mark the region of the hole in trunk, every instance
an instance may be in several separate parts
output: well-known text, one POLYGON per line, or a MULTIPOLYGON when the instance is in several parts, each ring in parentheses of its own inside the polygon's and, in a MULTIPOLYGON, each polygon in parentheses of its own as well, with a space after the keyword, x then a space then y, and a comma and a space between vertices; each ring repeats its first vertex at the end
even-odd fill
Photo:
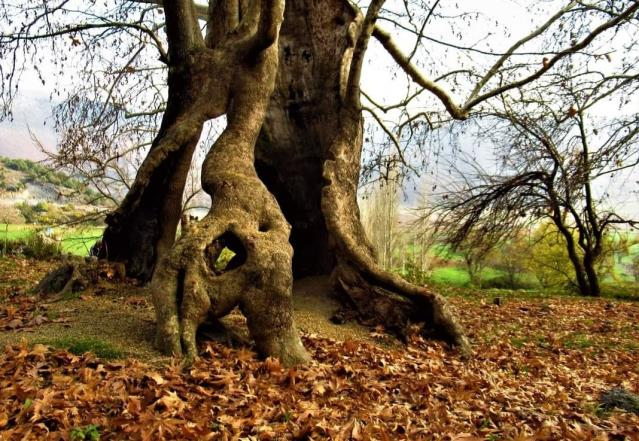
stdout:
POLYGON ((207 247, 205 251, 209 267, 215 274, 220 274, 224 272, 232 270, 242 265, 246 261, 247 253, 239 238, 230 232, 226 232, 215 240, 207 247))
POLYGON ((217 271, 222 271, 226 270, 227 266, 236 255, 237 254, 232 251, 228 247, 223 248, 214 264, 217 271))

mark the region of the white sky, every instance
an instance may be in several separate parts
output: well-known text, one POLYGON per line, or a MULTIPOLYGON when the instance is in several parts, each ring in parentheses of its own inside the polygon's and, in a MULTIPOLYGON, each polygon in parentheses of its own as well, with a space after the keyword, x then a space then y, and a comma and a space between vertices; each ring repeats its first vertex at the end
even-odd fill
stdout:
MULTIPOLYGON (((26 72, 20 83, 20 92, 15 102, 13 122, 8 121, 0 122, 0 155, 15 157, 41 158, 42 154, 36 149, 30 137, 29 129, 35 134, 45 147, 54 149, 58 138, 52 128, 52 122, 49 117, 52 105, 49 99, 52 89, 53 81, 48 81, 44 87, 33 73, 26 72)), ((532 15, 527 9, 531 4, 535 7, 549 3, 553 10, 563 1, 535 2, 508 0, 484 0, 480 1, 462 0, 441 0, 440 10, 452 13, 456 12, 455 3, 471 7, 482 14, 485 20, 482 24, 460 29, 460 43, 466 44, 480 40, 492 33, 489 39, 477 43, 478 48, 502 52, 511 44, 523 36, 546 19, 546 14, 532 15), (503 36, 504 32, 512 34, 505 38, 500 37, 496 34, 503 36)), ((373 40, 368 56, 369 60, 364 71, 363 82, 363 89, 378 101, 384 103, 389 103, 404 97, 406 86, 403 75, 394 75, 392 70, 393 62, 383 49, 373 40)), ((455 62, 462 65, 469 60, 453 60, 449 54, 444 54, 439 46, 429 43, 426 48, 431 64, 424 66, 424 70, 433 77, 450 70, 454 69, 455 62), (437 57, 441 58, 441 71, 438 72, 438 61, 437 57)), ((611 200, 632 212, 639 213, 639 203, 636 195, 627 191, 629 187, 637 188, 634 181, 635 176, 624 176, 625 185, 604 185, 611 194, 611 200)), ((445 21, 435 21, 430 31, 433 35, 444 35, 451 31, 445 21)), ((394 36, 405 48, 413 48, 410 36, 404 34, 394 36)), ((389 0, 386 5, 389 10, 397 9, 401 3, 389 0)), ((380 25, 387 30, 393 29, 390 24, 380 21, 380 25)), ((453 93, 459 104, 467 97, 453 93)), ((462 148, 470 152, 473 148, 474 142, 462 148)), ((478 156, 488 158, 487 152, 480 152, 478 156)), ((53 71, 44 67, 44 72, 53 71)), ((436 101, 428 101, 440 106, 436 101)))

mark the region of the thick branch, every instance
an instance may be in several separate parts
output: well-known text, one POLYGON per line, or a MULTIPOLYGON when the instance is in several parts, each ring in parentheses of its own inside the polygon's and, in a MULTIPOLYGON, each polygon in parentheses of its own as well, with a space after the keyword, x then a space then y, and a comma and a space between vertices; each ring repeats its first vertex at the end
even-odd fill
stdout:
POLYGON ((382 45, 392 57, 395 61, 411 78, 415 82, 438 97, 453 118, 463 120, 467 118, 468 114, 467 109, 462 109, 455 103, 449 93, 436 83, 428 78, 411 62, 409 57, 405 55, 392 39, 389 33, 375 25, 373 35, 382 45))
POLYGON ((204 40, 198 22, 194 4, 192 0, 174 0, 165 4, 164 7, 166 18, 167 33, 169 45, 169 52, 171 61, 175 64, 179 60, 184 60, 192 50, 205 47, 204 40))
POLYGON ((279 32, 279 28, 283 20, 284 6, 283 1, 279 0, 261 0, 261 5, 260 18, 258 24, 257 30, 253 38, 253 51, 258 53, 274 44, 277 39, 279 32))
POLYGON ((360 82, 364 59, 370 37, 374 30, 377 17, 385 0, 373 0, 369 6, 353 51, 349 73, 346 96, 346 102, 355 107, 360 107, 360 82))
MULTIPOLYGON (((207 6, 199 4, 194 2, 194 9, 196 13, 196 18, 203 20, 208 20, 208 10, 207 6)), ((153 4, 164 7, 164 0, 132 0, 138 3, 153 4)))

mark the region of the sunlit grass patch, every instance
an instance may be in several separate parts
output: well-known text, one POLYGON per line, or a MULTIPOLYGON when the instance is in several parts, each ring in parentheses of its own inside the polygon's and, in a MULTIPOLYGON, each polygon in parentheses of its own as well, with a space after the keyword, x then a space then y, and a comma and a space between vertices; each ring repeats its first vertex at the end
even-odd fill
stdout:
POLYGON ((91 226, 61 227, 51 227, 48 232, 49 227, 42 225, 12 224, 0 224, 0 253, 7 242, 19 240, 26 240, 33 236, 36 232, 42 232, 47 236, 58 241, 61 252, 76 255, 84 256, 88 255, 91 248, 102 236, 103 228, 99 227, 91 226))
POLYGON ((60 338, 40 341, 39 343, 45 344, 60 349, 64 349, 76 355, 81 355, 88 352, 92 353, 98 357, 104 359, 114 359, 123 358, 125 353, 107 341, 95 338, 83 337, 62 337, 60 338))

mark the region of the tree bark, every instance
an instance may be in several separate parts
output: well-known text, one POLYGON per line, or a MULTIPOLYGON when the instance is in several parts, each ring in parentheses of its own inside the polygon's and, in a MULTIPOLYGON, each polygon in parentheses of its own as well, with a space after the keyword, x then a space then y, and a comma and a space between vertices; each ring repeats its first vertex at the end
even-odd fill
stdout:
POLYGON ((596 258, 593 256, 591 251, 585 251, 584 253, 583 266, 586 276, 588 283, 588 287, 589 289, 587 294, 583 294, 588 296, 599 297, 601 294, 601 290, 599 282, 599 277, 596 270, 595 266, 595 262, 596 258))
POLYGON ((343 0, 328 0, 322 1, 300 0, 286 3, 285 16, 280 35, 279 68, 275 87, 256 149, 256 168, 259 176, 276 198, 286 218, 292 227, 291 242, 294 249, 293 270, 296 278, 322 274, 330 274, 336 262, 335 257, 328 244, 328 234, 321 208, 321 184, 323 163, 327 156, 329 144, 339 125, 338 113, 347 65, 344 60, 352 46, 353 30, 352 25, 357 13, 350 4, 343 0))
POLYGON ((160 261, 151 284, 157 321, 157 343, 165 352, 185 356, 189 360, 197 356, 196 335, 198 327, 210 316, 217 318, 225 315, 238 304, 247 319, 249 330, 261 355, 278 357, 285 365, 303 363, 309 359, 297 332, 292 315, 292 249, 288 241, 290 229, 275 199, 259 179, 254 166, 254 149, 274 86, 278 62, 278 34, 284 6, 277 0, 267 0, 255 3, 237 29, 230 29, 223 44, 219 44, 212 50, 204 49, 209 59, 207 83, 200 83, 199 93, 206 98, 227 97, 227 126, 207 155, 202 168, 203 190, 211 196, 212 204, 208 215, 201 221, 189 225, 168 255, 160 261), (224 270, 216 268, 217 259, 226 247, 236 254, 224 270))

